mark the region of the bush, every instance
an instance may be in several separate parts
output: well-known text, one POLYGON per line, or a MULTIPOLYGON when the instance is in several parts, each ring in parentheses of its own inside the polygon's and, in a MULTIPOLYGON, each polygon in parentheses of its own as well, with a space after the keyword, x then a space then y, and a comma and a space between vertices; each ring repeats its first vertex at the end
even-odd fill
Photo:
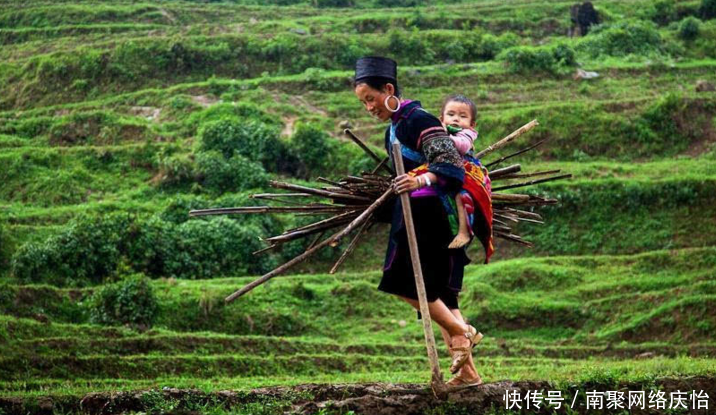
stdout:
POLYGON ((200 128, 200 151, 219 151, 226 159, 230 159, 236 154, 240 155, 251 161, 264 164, 269 167, 273 167, 275 162, 272 158, 274 154, 272 147, 280 147, 278 135, 278 129, 256 121, 241 121, 237 119, 225 119, 220 121, 210 122, 200 128))
POLYGON ((574 50, 569 46, 565 44, 548 47, 538 47, 520 46, 507 49, 498 56, 499 60, 506 62, 511 72, 519 73, 536 72, 540 72, 555 73, 560 67, 567 66, 571 66, 576 63, 574 50))
POLYGON ((147 130, 146 125, 138 124, 132 121, 121 118, 115 114, 101 111, 92 111, 94 112, 72 114, 61 118, 49 128, 49 138, 50 144, 59 145, 115 144, 123 139, 138 140, 144 138, 147 130))
POLYGON ((210 189, 220 192, 225 192, 229 191, 234 192, 255 188, 265 187, 268 181, 268 176, 261 165, 237 153, 228 159, 217 151, 208 151, 197 154, 197 177, 204 186, 210 189))
POLYGON ((334 8, 353 7, 354 5, 354 0, 311 0, 314 7, 325 8, 329 8, 336 7, 334 8))
POLYGON ((376 7, 413 7, 420 6, 426 4, 426 0, 375 0, 376 7))
POLYGON ((666 25, 672 21, 676 20, 677 12, 676 7, 673 1, 669 0, 659 0, 654 3, 648 10, 648 16, 651 20, 660 25, 666 25))
POLYGON ((178 154, 167 156, 161 154, 157 156, 158 159, 157 163, 159 171, 159 180, 162 185, 169 186, 176 186, 191 183, 195 180, 195 165, 192 154, 178 154))
POLYGON ((4 224, 0 224, 0 275, 4 274, 5 270, 9 270, 10 261, 13 250, 13 242, 4 224))
MULTIPOLYGON (((232 219, 224 217, 205 219, 185 220, 189 208, 209 207, 200 200, 195 202, 188 201, 172 208, 170 212, 145 219, 138 218, 123 214, 111 214, 104 217, 80 217, 74 220, 63 230, 43 242, 24 244, 12 257, 12 273, 23 282, 37 282, 63 286, 77 286, 101 283, 117 274, 119 268, 127 268, 132 272, 140 272, 151 277, 208 278, 268 271, 274 265, 275 257, 268 255, 254 257, 253 252, 264 247, 259 238, 268 234, 278 234, 281 228, 274 218, 267 216, 254 216, 250 218, 232 219), (175 221, 164 220, 163 216, 167 216, 175 221)), ((231 206, 244 205, 245 196, 230 196, 211 202, 212 206, 231 206)))
POLYGON ((333 157, 335 150, 334 146, 330 139, 329 135, 317 125, 299 122, 291 139, 291 145, 296 155, 303 165, 302 175, 305 177, 322 174, 328 170, 329 162, 333 157))
POLYGON ((435 57, 435 53, 429 46, 428 41, 427 43, 415 28, 409 32, 404 30, 392 29, 388 32, 389 46, 389 51, 396 56, 400 57, 404 60, 409 61, 414 65, 433 63, 435 57))
POLYGON ((616 56, 625 56, 631 54, 646 56, 655 53, 659 54, 663 52, 663 40, 653 23, 638 21, 625 21, 613 24, 598 25, 585 37, 579 42, 577 49, 595 58, 601 55, 616 56))
POLYGON ((701 5, 699 10, 702 18, 705 20, 715 18, 716 16, 716 0, 702 0, 701 5))
POLYGON ((248 273, 260 273, 266 271, 273 264, 267 256, 254 257, 253 252, 265 247, 260 238, 263 234, 258 226, 242 224, 225 217, 206 221, 196 220, 188 221, 171 228, 173 245, 165 253, 164 263, 165 267, 163 275, 181 278, 213 278, 225 275, 240 275, 248 273))
POLYGON ((57 234, 40 243, 28 243, 20 247, 12 258, 12 273, 23 282, 40 282, 58 285, 83 285, 88 282, 99 283, 105 278, 113 274, 120 260, 123 241, 135 222, 128 214, 111 214, 100 218, 79 217, 70 222, 68 226, 57 234))
POLYGON ((688 41, 694 40, 699 34, 701 21, 694 17, 688 17, 683 19, 679 25, 678 34, 681 39, 688 41))
POLYGON ((112 325, 133 325, 147 328, 151 327, 156 318, 158 309, 158 300, 148 279, 143 274, 134 274, 116 283, 103 286, 93 294, 89 301, 90 321, 97 324, 112 325))

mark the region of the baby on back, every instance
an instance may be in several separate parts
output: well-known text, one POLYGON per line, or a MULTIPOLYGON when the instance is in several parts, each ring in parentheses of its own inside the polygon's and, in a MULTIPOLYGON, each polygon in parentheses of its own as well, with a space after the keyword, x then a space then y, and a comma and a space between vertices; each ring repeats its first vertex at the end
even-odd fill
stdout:
MULTIPOLYGON (((450 95, 444 100, 439 118, 450 135, 460 155, 463 156, 472 150, 474 142, 479 134, 475 131, 477 111, 475 103, 471 100, 463 95, 450 95)), ((449 245, 449 249, 461 248, 470 242, 470 232, 462 197, 469 197, 466 193, 460 192, 455 196, 459 225, 459 229, 458 233, 449 245)))

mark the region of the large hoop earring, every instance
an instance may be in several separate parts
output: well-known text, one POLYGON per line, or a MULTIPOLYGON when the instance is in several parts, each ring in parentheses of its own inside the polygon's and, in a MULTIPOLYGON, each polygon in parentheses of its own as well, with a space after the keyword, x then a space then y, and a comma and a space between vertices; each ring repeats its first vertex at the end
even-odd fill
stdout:
POLYGON ((400 109, 401 105, 400 99, 396 96, 394 95, 390 95, 385 98, 384 103, 385 108, 389 111, 393 113, 397 112, 400 109), (388 104, 388 102, 390 98, 394 98, 396 99, 398 103, 395 109, 391 109, 388 104))

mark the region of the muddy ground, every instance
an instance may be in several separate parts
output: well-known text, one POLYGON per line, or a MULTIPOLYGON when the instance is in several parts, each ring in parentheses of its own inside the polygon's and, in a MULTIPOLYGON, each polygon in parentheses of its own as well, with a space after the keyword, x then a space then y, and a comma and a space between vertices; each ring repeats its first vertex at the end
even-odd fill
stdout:
MULTIPOLYGON (((199 390, 183 389, 143 390, 139 391, 91 393, 81 397, 0 398, 0 413, 10 414, 19 413, 49 414, 54 413, 119 414, 133 412, 157 412, 166 402, 172 402, 171 408, 164 406, 162 413, 193 414, 202 413, 200 407, 220 406, 227 409, 266 404, 275 407, 277 412, 289 414, 344 413, 352 411, 356 414, 399 415, 432 413, 447 414, 477 414, 492 410, 492 413, 505 411, 504 393, 518 391, 522 397, 529 391, 549 391, 557 388, 544 381, 526 381, 520 382, 502 381, 450 392, 445 400, 436 398, 427 384, 366 384, 332 385, 310 384, 291 387, 273 387, 256 389, 249 391, 228 391, 204 392, 199 390)), ((691 401, 687 402, 688 410, 679 413, 709 414, 716 412, 716 377, 693 377, 689 378, 655 380, 649 384, 592 385, 588 384, 568 386, 563 392, 565 403, 557 413, 566 413, 575 391, 579 391, 574 410, 579 413, 586 413, 585 402, 585 393, 592 390, 603 391, 615 390, 624 392, 640 390, 660 390, 665 392, 667 399, 673 391, 705 391, 708 395, 708 410, 693 410, 691 401)), ((632 414, 655 414, 668 413, 664 409, 632 409, 632 414)), ((532 408, 527 412, 523 402, 523 412, 536 413, 554 413, 543 406, 538 410, 532 408)), ((606 409, 598 413, 611 413, 606 409)))

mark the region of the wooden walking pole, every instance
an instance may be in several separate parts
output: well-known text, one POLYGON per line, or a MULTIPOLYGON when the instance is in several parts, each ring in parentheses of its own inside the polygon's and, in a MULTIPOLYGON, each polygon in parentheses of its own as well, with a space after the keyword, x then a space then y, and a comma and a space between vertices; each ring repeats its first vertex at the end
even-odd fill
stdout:
MULTIPOLYGON (((416 285, 420 309, 422 316, 423 325, 428 357, 430 361, 432 376, 431 387, 436 397, 441 398, 445 397, 447 389, 440 369, 430 314, 427 301, 424 281, 420 261, 409 196, 408 192, 403 192, 400 195, 409 247, 416 285)), ((400 147, 400 143, 394 142, 392 149, 396 172, 398 176, 405 173, 400 147)))

